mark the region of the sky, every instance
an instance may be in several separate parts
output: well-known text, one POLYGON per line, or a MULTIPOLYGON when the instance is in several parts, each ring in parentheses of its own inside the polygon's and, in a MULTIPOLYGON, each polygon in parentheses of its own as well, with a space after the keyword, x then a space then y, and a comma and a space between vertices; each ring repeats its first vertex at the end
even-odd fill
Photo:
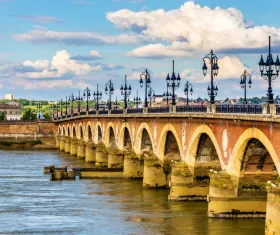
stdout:
MULTIPOLYGON (((121 99, 120 86, 124 84, 125 74, 128 79, 128 84, 132 86, 131 99, 135 98, 137 90, 143 100, 144 88, 140 87, 139 81, 141 73, 148 69, 152 81, 151 86, 157 95, 162 95, 166 88, 166 75, 172 72, 172 60, 175 60, 175 71, 182 78, 180 86, 176 91, 179 96, 184 97, 184 86, 188 80, 193 86, 193 98, 207 98, 207 88, 210 83, 210 70, 204 78, 202 71, 203 58, 213 49, 218 58, 219 72, 213 82, 219 89, 217 99, 243 97, 243 91, 240 86, 240 77, 246 69, 252 76, 252 88, 248 90, 248 96, 265 96, 267 92, 267 81, 262 78, 258 66, 261 54, 266 59, 268 52, 268 37, 271 36, 274 61, 280 50, 280 24, 278 10, 280 6, 280 0, 270 0, 268 5, 259 0, 198 0, 192 1, 178 0, 43 0, 0 0, 0 27, 1 33, 0 56, 0 98, 11 92, 15 97, 39 100, 58 100, 72 94, 77 95, 79 90, 84 91, 88 86, 93 93, 99 87, 103 94, 102 100, 109 99, 104 90, 106 84, 111 78, 115 89, 112 99, 121 99)), ((280 85, 278 77, 273 83, 274 95, 280 94, 280 85)))

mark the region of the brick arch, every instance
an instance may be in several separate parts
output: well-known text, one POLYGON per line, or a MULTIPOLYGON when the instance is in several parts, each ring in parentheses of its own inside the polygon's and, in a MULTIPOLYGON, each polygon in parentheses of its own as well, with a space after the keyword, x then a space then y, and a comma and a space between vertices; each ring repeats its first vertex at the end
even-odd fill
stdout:
POLYGON ((179 149, 181 160, 183 155, 182 144, 180 140, 179 136, 175 128, 172 124, 166 124, 163 128, 160 135, 158 140, 159 140, 157 151, 157 155, 160 160, 163 161, 165 156, 165 149, 167 136, 168 132, 171 132, 174 136, 176 140, 179 149))
POLYGON ((85 138, 85 133, 82 123, 79 123, 78 126, 78 131, 77 129, 78 134, 78 138, 81 140, 85 138))
POLYGON ((59 124, 58 128, 57 133, 60 137, 62 132, 61 130, 61 126, 59 124))
POLYGON ((77 138, 77 128, 75 124, 73 124, 71 130, 71 137, 73 138, 77 138))
POLYGON ((110 138, 111 130, 113 131, 113 135, 115 145, 117 143, 116 140, 116 132, 114 126, 112 122, 109 122, 106 128, 105 134, 104 143, 106 147, 109 147, 111 143, 110 142, 110 138))
POLYGON ((67 124, 66 131, 67 135, 66 133, 67 136, 71 136, 71 131, 70 124, 67 124))
POLYGON ((280 173, 280 162, 276 152, 272 144, 268 138, 262 131, 257 128, 249 128, 243 132, 236 142, 232 151, 230 161, 227 169, 228 171, 231 175, 239 177, 240 176, 241 162, 246 148, 249 141, 254 138, 255 139, 259 140, 264 146, 269 153, 273 161, 278 172, 279 175, 280 173))
POLYGON ((85 132, 85 140, 88 141, 93 141, 94 133, 93 134, 94 130, 93 125, 89 120, 86 125, 85 132))
POLYGON ((145 129, 148 133, 149 136, 152 144, 152 147, 153 151, 155 150, 154 143, 152 136, 153 136, 148 125, 147 124, 143 122, 139 127, 135 138, 134 151, 135 149, 136 154, 140 154, 141 152, 142 138, 143 130, 145 129))
POLYGON ((125 146, 124 145, 125 129, 127 128, 129 135, 129 136, 131 140, 131 144, 133 149, 133 144, 132 133, 131 128, 129 124, 130 123, 124 122, 121 127, 119 134, 118 143, 118 148, 122 150, 123 150, 125 146))
POLYGON ((194 168, 196 159, 196 155, 199 143, 200 138, 202 134, 207 134, 211 140, 216 150, 221 166, 222 169, 225 169, 225 165, 223 160, 221 150, 216 138, 213 132, 210 128, 209 126, 203 124, 203 125, 198 126, 194 132, 193 133, 188 145, 187 152, 184 160, 188 165, 191 172, 194 173, 194 168))
POLYGON ((94 138, 94 142, 97 143, 98 143, 103 141, 102 126, 100 122, 98 121, 95 126, 95 130, 94 132, 95 134, 93 138, 94 138), (99 135, 101 134, 101 139, 99 139, 99 135))

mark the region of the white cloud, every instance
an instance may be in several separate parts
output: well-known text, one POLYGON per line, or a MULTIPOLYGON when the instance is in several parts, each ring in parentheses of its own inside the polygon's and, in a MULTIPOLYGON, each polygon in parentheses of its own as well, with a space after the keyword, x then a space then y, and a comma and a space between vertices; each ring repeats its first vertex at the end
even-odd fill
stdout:
POLYGON ((96 33, 86 32, 60 32, 48 31, 36 30, 32 30, 27 33, 13 35, 13 39, 20 41, 24 41, 32 43, 60 43, 76 45, 92 45, 109 44, 107 45, 114 44, 137 44, 141 43, 145 40, 145 36, 141 35, 131 34, 123 34, 116 36, 100 35, 96 33))
POLYGON ((172 43, 171 48, 176 50, 176 46, 180 45, 181 49, 188 50, 208 50, 211 48, 215 50, 219 50, 237 48, 235 49, 250 48, 258 48, 267 47, 268 35, 271 35, 275 45, 280 45, 280 29, 266 26, 252 26, 248 27, 242 13, 238 10, 234 8, 222 9, 218 7, 211 9, 207 7, 203 7, 193 2, 187 2, 178 9, 167 11, 162 9, 151 11, 144 11, 136 12, 126 9, 107 13, 107 19, 119 28, 123 30, 130 30, 138 34, 143 35, 150 39, 172 43))
POLYGON ((191 53, 181 50, 176 50, 172 49, 172 47, 165 46, 162 44, 150 44, 133 50, 129 52, 126 54, 127 56, 145 58, 157 58, 176 57, 184 57, 191 56, 191 53))
POLYGON ((71 57, 71 59, 76 60, 84 61, 88 61, 95 60, 103 58, 102 57, 98 51, 92 50, 91 50, 88 56, 79 55, 71 57))
POLYGON ((60 19, 56 17, 50 16, 34 16, 22 15, 18 15, 20 16, 16 16, 19 18, 25 20, 41 23, 63 23, 63 20, 60 19))

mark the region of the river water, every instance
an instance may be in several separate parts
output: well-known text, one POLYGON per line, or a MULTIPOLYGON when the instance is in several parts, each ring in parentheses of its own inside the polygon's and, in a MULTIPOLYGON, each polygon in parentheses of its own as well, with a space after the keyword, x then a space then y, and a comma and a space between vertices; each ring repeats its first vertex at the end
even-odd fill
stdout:
POLYGON ((39 151, 0 151, 0 234, 111 234, 156 234, 225 235, 251 235, 264 234, 265 220, 226 220, 208 219, 206 215, 207 207, 207 202, 171 202, 167 201, 168 190, 143 189, 139 180, 105 179, 99 179, 53 182, 49 182, 49 175, 43 175, 43 166, 53 164, 58 165, 85 166, 84 160, 78 160, 74 157, 54 151, 43 152, 39 151))

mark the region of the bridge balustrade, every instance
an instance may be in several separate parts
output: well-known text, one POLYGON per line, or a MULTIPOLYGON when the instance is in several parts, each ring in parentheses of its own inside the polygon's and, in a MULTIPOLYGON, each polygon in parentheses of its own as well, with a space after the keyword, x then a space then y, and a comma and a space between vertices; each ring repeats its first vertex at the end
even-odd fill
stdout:
POLYGON ((78 116, 78 113, 73 113, 73 117, 74 117, 78 116))
POLYGON ((198 105, 187 105, 185 106, 176 106, 176 112, 180 113, 181 112, 197 112, 201 113, 199 112, 205 113, 207 112, 207 108, 206 106, 198 105))
POLYGON ((276 105, 276 115, 280 115, 280 105, 276 105))
POLYGON ((96 114, 96 110, 91 110, 87 113, 90 115, 95 115, 96 114))
POLYGON ((117 109, 115 110, 111 110, 111 114, 123 114, 124 110, 123 112, 123 109, 117 109))
POLYGON ((149 107, 148 109, 148 113, 169 113, 170 109, 168 105, 167 107, 149 107))
POLYGON ((82 111, 81 113, 80 111, 80 116, 86 115, 86 111, 82 111))
POLYGON ((99 109, 98 114, 104 115, 107 115, 108 114, 108 110, 100 110, 99 109))
POLYGON ((261 114, 263 113, 262 106, 260 105, 216 105, 216 113, 237 113, 254 114, 261 114))
POLYGON ((132 108, 134 109, 129 109, 127 110, 127 114, 132 114, 143 113, 143 108, 132 108))

